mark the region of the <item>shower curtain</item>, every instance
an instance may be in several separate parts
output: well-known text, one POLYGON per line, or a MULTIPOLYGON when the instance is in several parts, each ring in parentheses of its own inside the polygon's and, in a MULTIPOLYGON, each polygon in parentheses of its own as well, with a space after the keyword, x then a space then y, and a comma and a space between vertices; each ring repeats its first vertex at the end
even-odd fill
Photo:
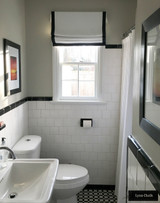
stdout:
POLYGON ((134 42, 134 38, 135 32, 133 29, 132 31, 124 40, 123 38, 122 45, 123 49, 122 50, 122 71, 121 94, 120 115, 119 138, 118 155, 117 165, 116 178, 116 187, 115 192, 117 196, 117 203, 125 203, 127 198, 126 191, 126 170, 127 164, 126 166, 127 156, 127 139, 128 135, 132 134, 132 101, 133 73, 133 58, 134 42))

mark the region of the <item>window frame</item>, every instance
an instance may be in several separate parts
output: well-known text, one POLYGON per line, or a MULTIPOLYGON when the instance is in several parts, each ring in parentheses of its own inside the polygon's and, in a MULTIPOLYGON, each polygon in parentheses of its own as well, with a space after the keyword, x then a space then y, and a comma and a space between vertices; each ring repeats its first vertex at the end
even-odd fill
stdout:
MULTIPOLYGON (((52 58, 53 62, 52 64, 53 68, 53 101, 58 102, 75 102, 97 102, 102 101, 101 96, 101 87, 100 83, 101 79, 101 69, 100 65, 101 57, 101 48, 102 47, 98 46, 97 63, 91 62, 73 62, 73 64, 77 64, 76 63, 81 65, 90 64, 96 64, 95 75, 95 96, 93 97, 71 97, 63 97, 62 94, 62 66, 59 59, 59 52, 57 48, 58 47, 53 47, 52 50, 52 54, 53 54, 52 58)), ((71 61, 70 65, 72 63, 71 61)), ((66 64, 68 63, 63 63, 66 64)))

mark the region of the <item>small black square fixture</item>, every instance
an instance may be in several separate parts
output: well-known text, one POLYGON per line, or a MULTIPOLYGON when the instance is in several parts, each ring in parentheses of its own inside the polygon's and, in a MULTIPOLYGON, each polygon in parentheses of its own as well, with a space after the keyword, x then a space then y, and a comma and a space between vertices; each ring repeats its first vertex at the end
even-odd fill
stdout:
POLYGON ((83 127, 84 127, 84 122, 86 121, 90 121, 91 122, 91 126, 89 127, 93 127, 93 119, 91 118, 81 118, 80 121, 80 126, 83 127))

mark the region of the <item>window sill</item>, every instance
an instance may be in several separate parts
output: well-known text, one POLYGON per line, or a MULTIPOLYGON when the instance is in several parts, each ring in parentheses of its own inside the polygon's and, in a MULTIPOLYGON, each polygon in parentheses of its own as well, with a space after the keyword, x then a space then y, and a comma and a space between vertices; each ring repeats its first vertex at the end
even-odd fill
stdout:
POLYGON ((106 104, 106 102, 102 100, 52 100, 51 103, 66 104, 106 104))

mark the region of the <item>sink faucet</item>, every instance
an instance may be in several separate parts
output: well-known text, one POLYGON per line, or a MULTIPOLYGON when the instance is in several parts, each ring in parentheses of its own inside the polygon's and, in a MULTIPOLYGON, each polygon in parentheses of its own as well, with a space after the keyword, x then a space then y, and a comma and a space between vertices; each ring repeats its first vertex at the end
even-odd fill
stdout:
POLYGON ((6 147, 0 147, 0 150, 6 150, 10 152, 12 158, 15 159, 16 159, 16 157, 14 153, 10 148, 6 147))

